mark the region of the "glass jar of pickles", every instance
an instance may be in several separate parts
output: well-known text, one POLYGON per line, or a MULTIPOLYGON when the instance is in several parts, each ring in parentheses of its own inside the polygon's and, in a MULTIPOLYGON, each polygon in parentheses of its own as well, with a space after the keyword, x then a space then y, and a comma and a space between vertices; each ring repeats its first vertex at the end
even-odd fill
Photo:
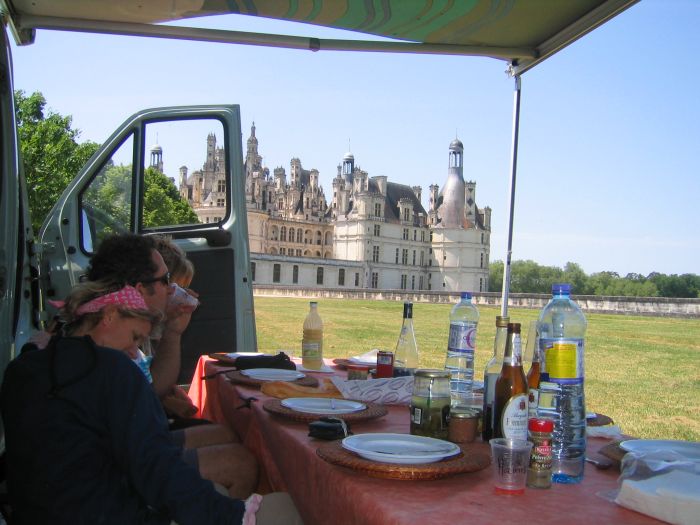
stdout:
POLYGON ((448 425, 450 410, 450 372, 446 370, 430 369, 419 369, 415 371, 413 389, 410 410, 410 430, 411 434, 443 439, 448 438, 448 425))

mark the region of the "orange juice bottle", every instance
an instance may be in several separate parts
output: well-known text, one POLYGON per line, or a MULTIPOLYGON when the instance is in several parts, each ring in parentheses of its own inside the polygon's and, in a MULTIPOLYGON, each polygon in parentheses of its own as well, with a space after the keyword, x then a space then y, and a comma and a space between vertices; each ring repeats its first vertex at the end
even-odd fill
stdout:
POLYGON ((302 364, 304 368, 318 370, 322 368, 323 364, 322 352, 323 342, 323 324, 317 309, 317 302, 311 300, 310 305, 310 310, 304 321, 303 327, 302 350, 302 364))

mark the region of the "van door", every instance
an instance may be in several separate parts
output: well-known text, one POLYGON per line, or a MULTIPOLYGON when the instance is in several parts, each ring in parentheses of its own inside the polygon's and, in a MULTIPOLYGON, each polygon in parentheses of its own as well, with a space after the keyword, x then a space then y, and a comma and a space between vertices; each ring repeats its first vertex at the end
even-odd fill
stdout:
POLYGON ((43 225, 39 235, 42 249, 40 279, 45 298, 63 298, 85 272, 91 256, 103 238, 111 233, 168 234, 183 249, 194 264, 195 273, 191 288, 200 294, 200 302, 182 342, 182 366, 179 383, 190 382, 199 355, 214 352, 255 351, 256 339, 250 268, 239 106, 197 106, 149 109, 133 115, 107 140, 66 190, 43 225))

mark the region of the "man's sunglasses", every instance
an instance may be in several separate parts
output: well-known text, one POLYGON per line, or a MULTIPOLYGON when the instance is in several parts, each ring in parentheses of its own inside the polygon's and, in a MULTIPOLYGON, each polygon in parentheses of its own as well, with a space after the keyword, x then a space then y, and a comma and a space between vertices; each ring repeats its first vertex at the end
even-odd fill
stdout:
POLYGON ((151 279, 145 279, 141 280, 142 284, 147 284, 159 282, 163 284, 165 286, 169 286, 170 284, 170 274, 171 273, 167 272, 165 274, 159 277, 149 278, 151 279))

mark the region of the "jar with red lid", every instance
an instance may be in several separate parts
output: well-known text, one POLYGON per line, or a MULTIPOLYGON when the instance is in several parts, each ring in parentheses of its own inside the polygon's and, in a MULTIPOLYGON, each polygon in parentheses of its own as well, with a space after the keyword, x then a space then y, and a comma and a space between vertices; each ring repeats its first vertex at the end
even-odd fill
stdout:
POLYGON ((554 427, 553 420, 545 418, 530 418, 528 422, 528 440, 533 443, 527 475, 527 486, 534 488, 551 488, 552 461, 552 435, 554 427))

